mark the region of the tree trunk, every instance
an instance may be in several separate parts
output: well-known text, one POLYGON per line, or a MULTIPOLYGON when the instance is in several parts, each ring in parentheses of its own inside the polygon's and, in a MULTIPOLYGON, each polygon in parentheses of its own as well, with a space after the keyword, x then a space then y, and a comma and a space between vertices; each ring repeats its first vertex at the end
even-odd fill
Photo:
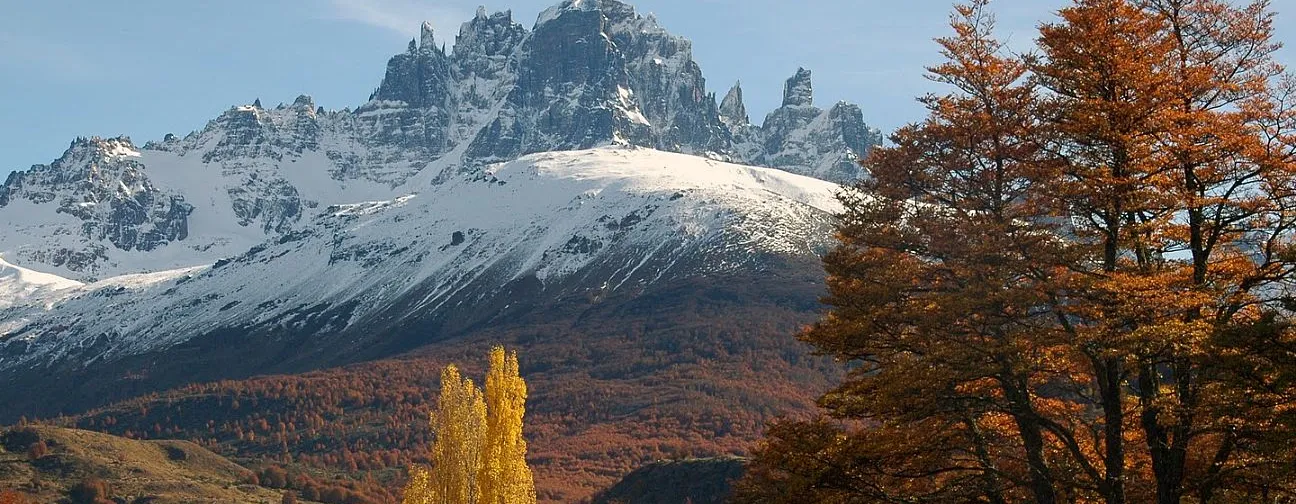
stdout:
POLYGON ((1017 419, 1017 424, 1022 436, 1028 464, 1030 471, 1030 488, 1035 497, 1035 502, 1039 504, 1057 504, 1057 495, 1053 483, 1053 479, 1043 455, 1044 442, 1041 429, 1037 422, 1028 418, 1024 415, 1015 415, 1017 419))
POLYGON ((1143 362, 1139 368, 1138 388, 1140 401, 1142 407, 1141 422, 1148 444, 1157 491, 1157 504, 1180 504, 1182 493, 1183 465, 1182 457, 1176 457, 1171 443, 1169 430, 1160 423, 1159 418, 1161 410, 1156 404, 1159 394, 1160 376, 1153 362, 1143 362))
POLYGON ((1124 484, 1124 466, 1125 462, 1124 439, 1124 419, 1122 399, 1122 365, 1118 359, 1095 359, 1095 368, 1104 416, 1104 441, 1106 450, 1104 456, 1105 471, 1102 491, 1106 504, 1125 504, 1124 484))

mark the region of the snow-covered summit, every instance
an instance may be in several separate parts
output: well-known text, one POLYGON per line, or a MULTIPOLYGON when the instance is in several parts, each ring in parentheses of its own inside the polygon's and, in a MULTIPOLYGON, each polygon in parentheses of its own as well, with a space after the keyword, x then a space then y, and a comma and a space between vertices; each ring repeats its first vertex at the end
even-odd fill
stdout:
POLYGON ((563 0, 563 1, 542 11, 538 16, 534 26, 538 27, 556 19, 569 12, 583 12, 598 11, 602 5, 602 1, 612 1, 618 3, 622 3, 615 0, 563 0))
POLYGON ((289 104, 265 108, 260 102, 232 107, 198 131, 136 146, 127 138, 78 139, 58 161, 14 173, 0 188, 0 253, 14 262, 85 282, 122 274, 196 266, 236 254, 260 242, 307 229, 330 206, 421 193, 464 174, 480 173, 488 166, 536 153, 628 144, 754 166, 768 166, 833 181, 848 181, 860 176, 855 161, 880 141, 879 133, 865 124, 860 107, 844 103, 824 111, 813 106, 809 71, 801 70, 788 82, 784 105, 758 125, 751 124, 737 86, 718 104, 692 54, 692 42, 665 30, 656 19, 619 0, 567 0, 542 14, 530 30, 515 21, 510 12, 479 12, 461 26, 453 49, 448 52, 427 23, 407 51, 393 56, 375 93, 356 109, 326 111, 304 94, 289 104))
POLYGON ((306 315, 322 319, 306 326, 329 334, 354 330, 368 337, 405 322, 434 318, 446 324, 462 324, 504 314, 526 302, 651 288, 660 283, 740 271, 758 271, 770 263, 792 259, 812 261, 829 243, 832 215, 839 210, 835 184, 778 170, 729 164, 699 157, 631 147, 609 147, 591 150, 542 153, 456 176, 420 194, 321 207, 306 226, 209 266, 108 279, 89 285, 18 270, 23 282, 6 284, 0 268, 0 288, 22 289, 26 294, 0 312, 11 323, 0 329, 0 369, 64 359, 111 359, 166 348, 227 326, 251 333, 306 315))

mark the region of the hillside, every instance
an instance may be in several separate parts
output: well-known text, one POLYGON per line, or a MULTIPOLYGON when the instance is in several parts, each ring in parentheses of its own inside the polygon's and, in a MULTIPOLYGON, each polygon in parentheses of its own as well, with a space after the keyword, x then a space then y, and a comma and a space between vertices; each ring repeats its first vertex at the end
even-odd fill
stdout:
POLYGON ((0 430, 0 489, 16 490, 34 503, 54 503, 67 496, 70 489, 88 478, 99 478, 111 488, 109 496, 131 503, 168 504, 231 503, 280 504, 281 492, 246 483, 250 471, 195 444, 182 441, 138 441, 90 431, 43 426, 0 430), (28 447, 38 441, 48 448, 48 453, 32 460, 28 453, 28 447))
MULTIPOLYGON (((806 413, 839 371, 831 360, 814 357, 787 335, 814 318, 813 297, 818 288, 812 280, 773 276, 766 278, 721 277, 710 283, 693 282, 649 297, 611 298, 573 313, 545 313, 546 323, 533 319, 482 331, 464 339, 435 344, 400 357, 305 373, 195 384, 118 403, 75 417, 76 426, 136 437, 192 439, 221 454, 342 473, 361 479, 369 473, 381 480, 401 477, 401 468, 425 460, 429 434, 425 419, 436 399, 438 370, 448 362, 460 363, 470 375, 480 377, 479 357, 491 343, 502 342, 521 349, 522 373, 529 385, 526 435, 542 502, 575 502, 613 484, 624 474, 658 459, 745 454, 759 440, 767 421, 781 415, 806 413), (779 300, 758 296, 783 283, 805 285, 805 292, 779 300)), ((107 383, 101 393, 113 393, 107 383)))

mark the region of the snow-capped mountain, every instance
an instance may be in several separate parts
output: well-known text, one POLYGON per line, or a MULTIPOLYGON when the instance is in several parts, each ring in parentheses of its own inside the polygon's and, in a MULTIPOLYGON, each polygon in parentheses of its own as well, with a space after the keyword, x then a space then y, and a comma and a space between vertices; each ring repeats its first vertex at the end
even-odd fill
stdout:
POLYGON ((843 103, 826 110, 814 107, 810 71, 800 70, 787 82, 782 105, 758 125, 751 123, 738 85, 718 104, 691 55, 691 44, 618 0, 569 0, 542 13, 529 31, 506 13, 481 11, 462 27, 449 53, 427 24, 405 52, 391 58, 382 82, 368 101, 354 109, 326 111, 306 96, 273 108, 256 103, 231 108, 192 134, 136 145, 126 138, 79 138, 54 162, 13 173, 0 188, 0 375, 36 377, 52 366, 79 370, 141 355, 165 364, 166 351, 197 343, 243 356, 262 341, 294 341, 310 351, 375 355, 383 335, 411 339, 389 348, 399 351, 482 324, 560 305, 566 300, 643 293, 691 279, 813 266, 828 243, 838 181, 860 177, 855 160, 879 142, 879 133, 865 124, 859 107, 843 103), (329 348, 302 342, 328 338, 329 348))
POLYGON ((215 264, 147 274, 124 275, 86 284, 0 265, 0 292, 23 293, 11 306, 0 305, 0 368, 70 359, 94 361, 160 350, 221 327, 255 328, 296 323, 314 326, 310 333, 336 333, 358 328, 368 331, 414 319, 471 309, 471 317, 441 317, 456 326, 507 313, 523 290, 529 301, 650 287, 660 282, 759 268, 779 256, 813 256, 826 245, 830 215, 838 210, 834 184, 777 170, 729 164, 698 157, 630 147, 606 147, 601 149, 534 154, 475 173, 458 175, 427 192, 388 200, 329 206, 301 228, 215 264))
POLYGON ((662 30, 655 20, 616 0, 569 0, 542 13, 531 31, 516 23, 508 11, 489 15, 483 9, 461 28, 452 51, 446 52, 427 23, 406 52, 390 59, 386 75, 369 101, 354 110, 325 111, 304 95, 290 104, 267 109, 258 103, 231 108, 196 133, 135 146, 126 138, 76 140, 56 162, 13 173, 0 189, 0 255, 17 264, 82 281, 210 263, 307 226, 329 206, 367 200, 386 200, 425 191, 460 174, 480 172, 485 166, 533 153, 628 144, 749 165, 774 167, 831 181, 852 180, 860 175, 854 160, 878 142, 879 134, 865 125, 859 107, 842 103, 824 111, 814 106, 810 71, 800 70, 788 81, 783 104, 759 126, 750 124, 737 85, 718 106, 691 54, 691 42, 662 30))

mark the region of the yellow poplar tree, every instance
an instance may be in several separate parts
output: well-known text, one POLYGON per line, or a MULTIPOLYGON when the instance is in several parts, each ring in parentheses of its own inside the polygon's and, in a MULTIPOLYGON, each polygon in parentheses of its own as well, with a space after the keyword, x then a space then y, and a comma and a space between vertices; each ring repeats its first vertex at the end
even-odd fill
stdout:
POLYGON ((410 477, 404 489, 404 497, 401 504, 433 504, 438 501, 434 497, 430 472, 427 468, 419 466, 411 467, 410 477))
POLYGON ((443 369, 437 411, 431 415, 430 426, 436 436, 431 455, 433 464, 431 469, 416 467, 411 469, 410 479, 405 488, 403 504, 535 504, 536 496, 532 474, 525 460, 526 444, 522 434, 527 387, 520 375, 517 355, 497 346, 491 350, 485 395, 470 379, 461 377, 458 368, 452 364, 443 369))
POLYGON ((469 379, 461 377, 457 367, 451 364, 442 371, 441 388, 437 411, 430 416, 430 425, 436 435, 431 455, 433 464, 431 471, 416 467, 405 490, 404 504, 474 504, 479 502, 480 494, 477 477, 483 466, 483 450, 486 421, 486 407, 481 390, 469 379))
POLYGON ((532 474, 525 460, 526 446, 522 433, 527 388, 524 380, 520 377, 518 359, 515 352, 509 354, 503 347, 497 346, 491 349, 489 370, 486 379, 486 398, 489 415, 487 419, 485 438, 485 456, 478 478, 482 504, 531 504, 537 502, 532 474))

